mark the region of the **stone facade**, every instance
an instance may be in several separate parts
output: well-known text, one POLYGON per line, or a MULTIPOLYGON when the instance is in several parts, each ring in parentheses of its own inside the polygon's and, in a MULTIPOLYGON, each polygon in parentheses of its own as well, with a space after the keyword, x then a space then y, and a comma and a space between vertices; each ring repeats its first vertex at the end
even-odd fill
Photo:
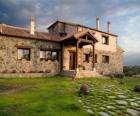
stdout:
POLYGON ((0 26, 1 29, 0 34, 0 76, 7 76, 7 74, 17 74, 21 77, 22 75, 28 77, 38 75, 42 76, 49 75, 61 74, 64 70, 65 72, 73 70, 75 75, 78 71, 78 70, 82 72, 84 76, 89 74, 94 76, 98 73, 104 75, 114 73, 123 73, 123 51, 117 44, 118 36, 113 34, 94 29, 87 27, 81 25, 62 22, 58 21, 52 25, 47 29, 50 31, 44 33, 42 32, 35 32, 32 35, 28 30, 22 29, 18 29, 14 27, 7 27, 8 31, 3 28, 0 26), (45 50, 49 50, 53 51, 54 50, 58 52, 58 60, 40 60, 40 51, 41 49, 45 50), (23 59, 19 60, 18 57, 18 50, 19 46, 25 48, 27 47, 30 48, 30 60, 23 59), (75 69, 70 69, 70 52, 75 52, 75 69), (108 45, 102 44, 102 37, 104 36, 108 37, 108 45), (103 63, 103 55, 109 56, 109 63, 103 63), (85 61, 85 53, 89 55, 89 62, 85 61), (97 57, 97 63, 95 60, 95 54, 97 57), (15 29, 17 32, 12 31, 15 29), (33 75, 29 74, 34 73, 33 75), (94 48, 92 48, 93 46, 94 44, 94 48), (93 54, 94 51, 94 56, 93 54))
POLYGON ((5 36, 0 36, 0 72, 3 73, 33 73, 50 71, 50 73, 54 74, 58 74, 60 71, 61 58, 60 57, 61 51, 59 51, 59 61, 57 60, 53 61, 51 60, 45 61, 41 61, 40 58, 40 49, 56 49, 60 50, 60 44, 55 42, 51 42, 45 41, 36 40, 24 38, 11 37, 5 36), (31 59, 30 61, 24 60, 26 59, 18 60, 17 56, 18 58, 17 46, 22 46, 26 48, 26 46, 30 47, 31 49, 31 59))

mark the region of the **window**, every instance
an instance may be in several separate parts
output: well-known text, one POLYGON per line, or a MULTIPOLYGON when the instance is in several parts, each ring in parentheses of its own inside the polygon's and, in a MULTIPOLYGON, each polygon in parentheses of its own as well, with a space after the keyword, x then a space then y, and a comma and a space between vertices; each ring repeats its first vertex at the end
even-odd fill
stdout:
POLYGON ((97 63, 97 54, 95 54, 95 61, 93 62, 97 63))
POLYGON ((30 49, 28 48, 18 48, 18 58, 19 60, 22 59, 30 60, 30 49))
POLYGON ((52 53, 52 58, 55 59, 59 59, 57 58, 58 56, 56 51, 55 51, 53 52, 52 53))
POLYGON ((109 38, 106 36, 102 36, 102 44, 104 44, 108 45, 109 43, 109 38))
POLYGON ((54 60, 58 60, 58 52, 56 51, 42 50, 40 50, 40 59, 43 60, 50 60, 48 59, 54 60))
POLYGON ((109 56, 103 55, 102 58, 102 63, 109 63, 109 56))
POLYGON ((84 54, 85 56, 85 60, 84 61, 89 63, 89 60, 90 54, 84 54))

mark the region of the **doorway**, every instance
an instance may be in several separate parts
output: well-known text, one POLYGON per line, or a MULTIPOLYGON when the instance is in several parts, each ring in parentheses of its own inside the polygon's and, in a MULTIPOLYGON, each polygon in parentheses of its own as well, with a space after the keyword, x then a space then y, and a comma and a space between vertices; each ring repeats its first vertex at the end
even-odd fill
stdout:
POLYGON ((69 69, 71 70, 75 70, 76 64, 75 65, 76 60, 75 62, 76 58, 74 57, 76 57, 76 53, 74 52, 70 52, 70 53, 69 66, 70 66, 69 69))

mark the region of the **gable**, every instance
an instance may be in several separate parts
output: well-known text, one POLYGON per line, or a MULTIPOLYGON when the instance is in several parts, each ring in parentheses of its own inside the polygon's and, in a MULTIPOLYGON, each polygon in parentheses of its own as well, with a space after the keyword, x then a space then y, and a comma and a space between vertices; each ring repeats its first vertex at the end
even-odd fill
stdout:
POLYGON ((91 40, 95 42, 99 42, 98 41, 96 38, 91 32, 87 31, 84 31, 77 33, 73 36, 78 39, 78 38, 87 40, 91 40))

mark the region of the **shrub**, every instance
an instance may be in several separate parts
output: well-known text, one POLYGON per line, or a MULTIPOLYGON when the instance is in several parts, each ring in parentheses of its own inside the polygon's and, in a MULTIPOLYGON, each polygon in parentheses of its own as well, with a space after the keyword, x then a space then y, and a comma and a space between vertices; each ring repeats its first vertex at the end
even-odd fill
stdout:
POLYGON ((80 89, 79 93, 82 94, 87 95, 89 93, 89 89, 88 85, 84 84, 80 87, 80 89))
POLYGON ((115 77, 122 79, 126 76, 125 75, 124 73, 117 73, 116 72, 115 77))
POLYGON ((135 93, 136 92, 140 92, 140 85, 136 85, 134 88, 135 93))

